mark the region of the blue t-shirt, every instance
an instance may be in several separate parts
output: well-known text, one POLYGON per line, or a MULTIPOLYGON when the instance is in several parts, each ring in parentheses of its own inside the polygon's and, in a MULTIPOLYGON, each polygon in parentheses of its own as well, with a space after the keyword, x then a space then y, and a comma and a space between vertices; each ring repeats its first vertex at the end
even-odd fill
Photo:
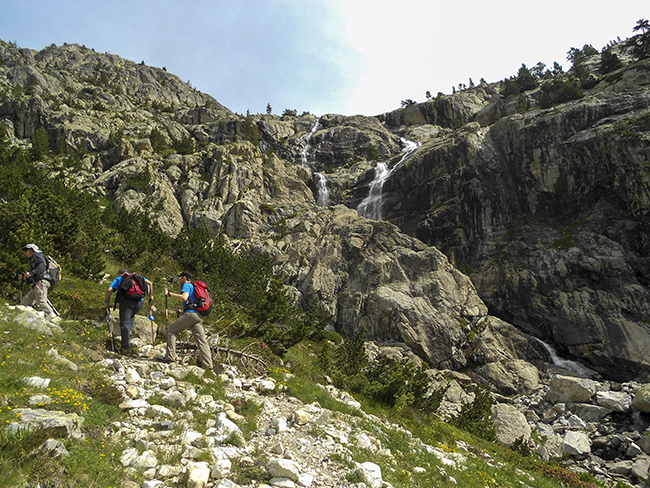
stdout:
POLYGON ((183 312, 196 313, 198 312, 194 306, 196 303, 196 296, 193 284, 186 282, 182 287, 181 294, 187 292, 188 294, 188 300, 183 302, 183 312))
MULTIPOLYGON (((113 281, 110 286, 114 291, 117 291, 123 279, 122 275, 118 275, 113 281)), ((146 294, 148 291, 148 290, 144 290, 146 294)), ((143 296, 142 301, 144 301, 144 297, 143 296)), ((125 298, 123 297, 119 299, 122 300, 120 299, 125 298)))

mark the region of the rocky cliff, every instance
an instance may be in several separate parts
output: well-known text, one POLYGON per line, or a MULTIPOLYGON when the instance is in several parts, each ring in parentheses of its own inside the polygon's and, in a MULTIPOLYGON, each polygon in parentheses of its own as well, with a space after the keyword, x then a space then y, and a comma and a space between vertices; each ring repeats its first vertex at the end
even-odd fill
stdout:
POLYGON ((583 98, 541 109, 543 94, 539 88, 508 96, 503 82, 478 86, 374 117, 237 115, 166 71, 76 45, 52 46, 37 52, 0 42, 0 119, 13 144, 28 146, 39 128, 46 128, 52 150, 81 154, 81 164, 53 174, 100 196, 110 198, 117 209, 144 210, 167 234, 176 235, 184 225, 205 222, 212 235, 221 234, 269 257, 299 303, 317 302, 332 317, 330 327, 352 335, 362 330, 368 340, 403 344, 432 366, 457 369, 472 365, 476 373, 507 389, 523 387, 527 366, 549 358, 532 336, 554 344, 562 354, 582 361, 605 377, 620 380, 645 377, 650 369, 644 350, 648 345, 648 222, 647 218, 648 114, 650 62, 629 62, 614 73, 600 74, 592 61, 594 82, 583 98), (383 220, 361 217, 355 209, 373 192, 383 220), (515 369, 506 373, 503 362, 515 369))

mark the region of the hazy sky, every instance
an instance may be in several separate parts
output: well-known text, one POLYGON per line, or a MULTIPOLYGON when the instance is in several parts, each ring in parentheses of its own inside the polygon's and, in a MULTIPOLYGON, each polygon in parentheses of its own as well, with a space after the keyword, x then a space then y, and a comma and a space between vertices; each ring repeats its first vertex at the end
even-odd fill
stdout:
POLYGON ((18 46, 39 50, 51 44, 75 43, 157 67, 164 67, 237 113, 265 113, 268 102, 277 115, 288 109, 320 115, 328 113, 374 115, 400 107, 402 100, 424 101, 426 91, 449 93, 460 83, 469 84, 470 77, 477 85, 481 77, 490 83, 515 75, 522 64, 532 67, 541 61, 550 68, 556 60, 566 69, 571 68, 565 57, 570 48, 590 44, 599 51, 611 40, 630 38, 638 19, 650 19, 649 0, 621 0, 614 2, 571 0, 535 2, 523 0, 390 0, 56 0, 0 0, 0 40, 16 42, 18 46))

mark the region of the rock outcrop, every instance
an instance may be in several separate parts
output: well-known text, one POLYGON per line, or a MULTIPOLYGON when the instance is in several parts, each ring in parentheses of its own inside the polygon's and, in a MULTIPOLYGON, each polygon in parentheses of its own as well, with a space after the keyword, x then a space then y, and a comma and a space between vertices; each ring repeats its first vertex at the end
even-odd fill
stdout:
MULTIPOLYGON (((626 65, 609 74, 599 72, 599 54, 584 65, 591 70, 584 97, 540 110, 545 87, 509 94, 506 82, 487 83, 374 117, 330 115, 237 115, 166 71, 76 45, 52 46, 38 52, 0 42, 0 119, 12 143, 26 148, 38 129, 46 128, 52 149, 81 153, 81 163, 73 168, 53 169, 53 175, 111 200, 117 210, 144 212, 172 237, 184 226, 205 222, 209 231, 268 255, 300 304, 315 300, 332 318, 331 327, 351 335, 362 330, 368 340, 405 343, 424 360, 439 367, 462 368, 469 365, 505 393, 534 388, 535 376, 527 367, 544 356, 531 337, 551 343, 561 355, 578 359, 603 376, 618 381, 644 378, 650 371, 645 350, 650 343, 648 201, 648 61, 635 61, 622 42, 615 50, 626 65), (358 217, 354 210, 372 189, 378 192, 384 223, 358 217), (486 344, 506 343, 518 344, 498 359, 486 344), (420 146, 403 161, 404 141, 417 141, 420 146), (324 191, 329 191, 329 204, 318 204, 324 191), (508 327, 496 326, 497 320, 517 327, 516 335, 508 327), (388 170, 379 183, 379 162, 388 170)), ((571 73, 561 80, 577 80, 571 73)))
MULTIPOLYGON (((241 373, 218 354, 219 335, 208 337, 213 347, 219 378, 194 365, 196 353, 186 352, 178 363, 168 365, 151 360, 164 352, 164 343, 153 346, 145 317, 138 317, 143 323, 137 326, 132 337, 135 355, 119 357, 109 351, 90 351, 78 367, 89 367, 89 358, 102 368, 107 378, 122 394, 121 408, 129 417, 105 426, 102 435, 124 446, 119 460, 128 477, 141 482, 128 481, 127 488, 172 486, 185 479, 188 486, 237 487, 233 480, 243 468, 257 466, 256 482, 270 480, 257 486, 347 487, 351 476, 365 480, 366 486, 387 486, 386 476, 394 466, 401 466, 403 456, 417 455, 420 465, 407 468, 410 477, 429 469, 442 470, 441 475, 451 485, 456 471, 477 469, 486 454, 459 440, 450 445, 427 445, 415 433, 363 411, 360 404, 349 395, 324 382, 320 388, 350 414, 330 410, 317 403, 306 404, 287 393, 282 382, 266 375, 251 377, 241 373), (245 418, 240 414, 247 405, 258 406, 253 430, 244 435, 245 418), (213 386, 218 379, 225 389, 223 399, 200 391, 213 386), (403 439, 399 450, 391 450, 387 438, 395 433, 403 439), (358 460, 359 452, 377 462, 353 462, 353 451, 358 460), (382 472, 381 465, 389 464, 390 469, 382 472)), ((650 384, 590 380, 544 366, 538 383, 514 396, 494 395, 492 414, 497 440, 508 447, 525 446, 544 460, 553 459, 577 471, 588 472, 604 483, 623 481, 639 488, 648 483, 650 460, 650 384)), ((24 377, 24 393, 30 404, 14 408, 19 415, 6 427, 13 431, 42 427, 57 435, 40 446, 58 456, 70 455, 60 439, 73 439, 83 443, 83 417, 45 408, 52 400, 48 388, 50 378, 24 377)), ((470 376, 450 370, 430 370, 431 388, 447 387, 439 412, 442 420, 457 416, 464 405, 473 402, 477 384, 470 376)), ((370 361, 387 356, 398 362, 421 361, 405 343, 380 348, 376 343, 366 343, 366 354, 370 361)), ((29 307, 9 306, 2 318, 32 328, 35 321, 55 335, 61 332, 29 307)), ((489 328, 494 330, 508 326, 497 322, 489 328)), ((55 363, 53 367, 69 368, 69 364, 55 363)), ((119 338, 117 327, 112 332, 119 338)))

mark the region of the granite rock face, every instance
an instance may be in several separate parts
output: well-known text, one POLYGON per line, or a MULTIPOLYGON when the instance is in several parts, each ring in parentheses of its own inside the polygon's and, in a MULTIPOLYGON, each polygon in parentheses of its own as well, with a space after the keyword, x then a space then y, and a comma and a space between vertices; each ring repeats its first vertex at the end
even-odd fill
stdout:
POLYGON ((368 340, 405 342, 429 364, 457 368, 476 362, 479 373, 500 383, 505 391, 532 387, 536 379, 519 363, 548 359, 530 336, 551 343, 561 355, 576 359, 603 376, 621 381, 648 375, 650 366, 645 349, 650 342, 648 281, 650 244, 648 173, 649 150, 650 62, 633 60, 624 44, 615 47, 625 66, 610 74, 599 73, 599 55, 588 59, 589 83, 584 97, 541 110, 544 85, 513 96, 504 82, 480 85, 374 116, 310 115, 238 115, 166 71, 76 45, 50 46, 38 52, 0 42, 0 120, 12 144, 26 148, 38 129, 46 128, 51 147, 85 154, 75 169, 53 169, 53 176, 112 200, 115 209, 145 213, 172 237, 184 226, 205 222, 209 232, 268 255, 300 304, 314 300, 332 316, 331 327, 349 334, 363 331, 368 340), (356 207, 372 195, 382 212, 383 223, 357 216, 356 207), (506 358, 497 358, 486 344, 508 344, 506 358), (513 327, 496 326, 498 320, 513 327))

